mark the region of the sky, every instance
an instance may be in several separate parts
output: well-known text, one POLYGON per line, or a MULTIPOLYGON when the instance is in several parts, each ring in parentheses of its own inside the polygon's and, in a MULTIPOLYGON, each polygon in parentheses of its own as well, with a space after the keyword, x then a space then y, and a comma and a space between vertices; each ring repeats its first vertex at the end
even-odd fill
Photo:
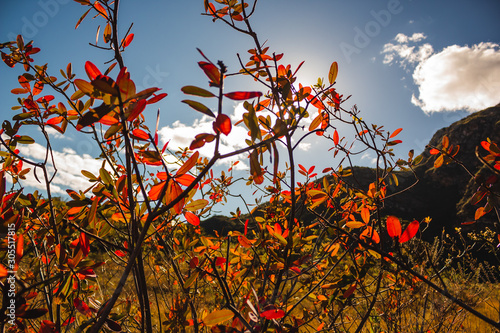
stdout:
MULTIPOLYGON (((390 131, 403 128, 398 137, 404 142, 395 149, 397 157, 406 158, 409 150, 414 149, 417 154, 423 151, 434 132, 472 113, 500 103, 500 0, 467 1, 463 0, 376 0, 372 1, 302 0, 260 0, 251 22, 261 41, 265 41, 271 52, 284 53, 283 61, 295 68, 305 60, 297 78, 304 84, 314 84, 319 76, 326 79, 331 62, 337 61, 339 66, 336 88, 343 96, 352 95, 346 107, 356 104, 364 120, 379 125, 390 131)), ((210 17, 200 15, 204 11, 203 0, 170 1, 146 0, 142 1, 121 1, 119 30, 123 35, 133 22, 131 31, 136 36, 123 55, 132 78, 140 88, 157 86, 169 96, 144 112, 153 129, 158 107, 160 111, 160 138, 163 144, 170 140, 169 147, 188 146, 195 134, 210 130, 212 121, 180 101, 188 97, 181 92, 181 86, 192 85, 208 88, 207 79, 196 63, 202 59, 196 48, 201 49, 212 61, 223 60, 231 73, 239 70, 237 53, 245 60, 249 57, 247 50, 254 47, 251 39, 232 30, 221 22, 213 22, 210 17)), ((49 71, 59 77, 59 70, 71 62, 77 77, 85 78, 84 65, 88 59, 104 71, 112 55, 88 45, 94 43, 98 25, 104 28, 103 20, 88 16, 76 31, 75 24, 87 8, 69 0, 2 0, 0 7, 0 42, 11 40, 20 34, 43 50, 33 58, 40 64, 49 63, 49 71)), ((63 196, 67 188, 85 189, 89 184, 78 170, 85 169, 96 172, 102 164, 97 159, 98 151, 91 139, 69 130, 64 137, 53 131, 51 135, 58 171, 52 184, 54 193, 63 196)), ((316 165, 319 171, 328 166, 336 165, 329 144, 316 137, 303 141, 297 152, 297 161, 307 167, 316 165)), ((17 96, 10 93, 11 89, 18 87, 17 76, 23 73, 21 68, 10 69, 3 62, 0 66, 0 120, 11 119, 17 96)), ((263 90, 248 78, 232 77, 224 82, 227 90, 263 90)), ((245 146, 243 128, 236 128, 222 144, 225 151, 245 146)), ((45 154, 44 141, 20 149, 29 158, 40 160, 45 154)), ((241 103, 226 101, 224 110, 234 122, 243 112, 241 103)), ((356 157, 355 164, 373 166, 374 154, 366 153, 356 157)), ((42 188, 31 175, 23 185, 29 188, 42 188)), ((249 159, 240 155, 238 168, 246 169, 249 159)), ((340 136, 349 130, 339 125, 340 136)), ((200 154, 208 156, 212 150, 206 148, 200 154)), ((217 168, 227 168, 229 161, 217 168)), ((31 132, 37 140, 42 138, 31 132)), ((109 75, 116 76, 116 70, 109 75)))

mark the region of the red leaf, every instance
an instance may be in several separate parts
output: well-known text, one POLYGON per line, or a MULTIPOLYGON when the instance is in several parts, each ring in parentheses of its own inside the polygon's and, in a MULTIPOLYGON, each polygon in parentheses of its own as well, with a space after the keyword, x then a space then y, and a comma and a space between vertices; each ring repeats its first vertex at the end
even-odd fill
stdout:
POLYGON ((24 238, 22 234, 20 235, 18 235, 15 254, 16 252, 15 260, 16 264, 19 264, 21 258, 22 258, 24 251, 24 238))
POLYGON ((333 136, 333 140, 335 145, 338 145, 339 143, 339 136, 337 130, 335 130, 333 136))
POLYGON ((130 106, 128 111, 127 112, 128 114, 127 121, 132 121, 143 112, 146 106, 147 102, 147 101, 143 99, 144 100, 140 100, 130 106))
POLYGON ((227 136, 231 131, 232 126, 231 123, 230 119, 227 115, 223 114, 219 114, 216 119, 213 123, 213 128, 216 133, 220 132, 227 136))
POLYGON ((92 62, 88 61, 85 64, 85 70, 90 80, 95 80, 98 75, 102 75, 100 71, 92 62))
POLYGON ((433 155, 439 154, 440 152, 440 150, 434 148, 430 150, 430 154, 433 155))
POLYGON ((398 218, 394 216, 389 216, 388 215, 386 224, 387 226, 387 231, 390 237, 392 238, 401 236, 401 227, 400 222, 398 218))
POLYGON ((124 45, 123 46, 124 48, 130 45, 130 44, 134 38, 134 34, 132 33, 128 35, 127 36, 124 41, 124 45))
POLYGON ((214 64, 206 62, 199 62, 198 64, 209 78, 211 80, 210 85, 212 86, 219 87, 220 85, 220 72, 219 70, 214 64))
POLYGON ((132 132, 133 136, 137 138, 137 139, 144 140, 149 140, 149 136, 144 130, 138 129, 134 129, 132 132))
POLYGON ((202 147, 203 147, 206 142, 211 142, 215 139, 215 135, 206 133, 202 133, 195 136, 195 138, 190 145, 189 149, 192 150, 202 147))
POLYGON ((248 99, 262 96, 262 94, 263 93, 254 91, 252 92, 248 92, 236 91, 238 92, 233 92, 224 94, 224 96, 233 100, 244 100, 248 99))
POLYGON ((191 269, 192 267, 192 269, 198 266, 199 262, 199 258, 198 257, 194 257, 190 260, 189 265, 191 269))
POLYGON ((279 309, 270 309, 272 310, 268 310, 261 313, 260 316, 265 318, 269 320, 276 319, 278 319, 284 317, 285 313, 283 310, 279 309))
POLYGON ((125 255, 125 253, 120 250, 116 250, 114 253, 118 256, 120 257, 124 257, 125 255))
POLYGON ((79 237, 80 248, 82 249, 82 252, 85 257, 89 254, 90 250, 90 247, 89 240, 85 233, 81 232, 80 236, 79 237))
POLYGON ((89 307, 86 303, 82 301, 78 298, 75 298, 73 302, 76 309, 81 313, 87 316, 90 316, 92 313, 91 309, 89 307))
POLYGON ((194 213, 187 211, 185 213, 184 211, 184 216, 189 223, 195 226, 197 226, 200 224, 200 220, 198 216, 197 217, 194 213))
POLYGON ((403 243, 413 238, 416 234, 419 228, 419 222, 415 220, 410 223, 401 236, 399 240, 400 243, 403 243))
POLYGON ((357 286, 357 283, 352 284, 344 293, 343 296, 345 298, 347 298, 353 294, 357 286))
POLYGON ((147 104, 152 104, 157 102, 164 98, 169 94, 165 93, 162 93, 157 95, 156 95, 147 101, 147 104))
POLYGON ((216 266, 221 266, 221 267, 226 263, 226 259, 223 257, 217 257, 215 263, 216 266))

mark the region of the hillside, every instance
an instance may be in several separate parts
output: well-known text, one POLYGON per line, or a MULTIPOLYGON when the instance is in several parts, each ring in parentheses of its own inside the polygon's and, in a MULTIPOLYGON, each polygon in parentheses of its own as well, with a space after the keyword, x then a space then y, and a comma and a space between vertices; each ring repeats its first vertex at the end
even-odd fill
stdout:
MULTIPOLYGON (((455 163, 447 164, 435 170, 434 165, 435 156, 431 156, 428 149, 421 153, 423 160, 414 170, 419 180, 417 184, 407 191, 386 200, 384 214, 392 214, 408 220, 416 219, 421 220, 428 216, 433 218, 426 233, 425 238, 432 238, 443 230, 451 231, 462 223, 474 220, 475 207, 469 204, 469 199, 478 186, 463 167, 455 163)), ((475 175, 484 176, 487 172, 475 155, 475 149, 484 140, 489 137, 492 141, 500 142, 500 104, 475 113, 465 118, 437 131, 429 142, 427 146, 439 147, 443 137, 448 136, 451 145, 459 145, 460 149, 456 157, 470 171, 475 175)), ((216 229, 221 235, 235 229, 242 230, 243 226, 223 216, 215 216, 201 223, 206 232, 211 233, 216 229)), ((376 170, 364 167, 356 167, 352 170, 356 175, 356 179, 361 182, 373 179, 376 170)), ((398 191, 412 184, 415 179, 412 173, 408 172, 398 172, 399 186, 389 190, 398 191)), ((483 217, 478 221, 482 224, 492 224, 495 217, 491 214, 483 217)), ((467 227, 475 228, 475 225, 467 227)), ((360 184, 366 186, 369 184, 360 184)))

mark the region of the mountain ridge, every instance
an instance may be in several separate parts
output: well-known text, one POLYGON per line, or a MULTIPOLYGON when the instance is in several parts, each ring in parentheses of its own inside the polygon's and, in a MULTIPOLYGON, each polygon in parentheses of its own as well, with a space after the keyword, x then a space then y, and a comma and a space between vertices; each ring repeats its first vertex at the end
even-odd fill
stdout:
MULTIPOLYGON (((484 178, 488 172, 475 155, 475 148, 488 138, 495 142, 500 142, 500 104, 497 105, 474 113, 448 126, 437 130, 428 143, 427 147, 440 147, 442 140, 445 135, 449 138, 450 145, 461 146, 455 158, 463 164, 453 163, 444 165, 437 169, 433 167, 436 156, 431 155, 428 148, 421 153, 422 161, 413 169, 419 181, 415 185, 410 186, 415 182, 415 175, 410 171, 400 171, 396 172, 399 182, 399 186, 391 189, 395 192, 412 186, 398 195, 385 199, 384 215, 394 215, 407 220, 415 219, 420 221, 429 216, 433 218, 424 237, 430 239, 444 231, 451 232, 457 227, 461 227, 463 222, 470 222, 474 220, 474 213, 478 206, 473 206, 468 202, 478 186, 475 180, 465 169, 466 168, 475 176, 484 178)), ((201 222, 201 226, 207 233, 214 234, 215 229, 221 236, 231 230, 237 230, 242 231, 243 225, 227 217, 221 216, 213 216, 201 222)), ((366 167, 353 167, 352 170, 361 186, 366 186, 374 179, 375 169, 366 167)), ((479 226, 492 225, 496 221, 496 216, 490 214, 483 217, 476 223, 466 227, 472 229, 479 226)))

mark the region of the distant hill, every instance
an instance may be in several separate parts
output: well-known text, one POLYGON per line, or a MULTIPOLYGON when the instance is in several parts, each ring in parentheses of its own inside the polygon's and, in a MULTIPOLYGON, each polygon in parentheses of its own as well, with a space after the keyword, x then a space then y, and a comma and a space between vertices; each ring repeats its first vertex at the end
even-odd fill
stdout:
MULTIPOLYGON (((394 215, 407 220, 421 220, 429 215, 433 219, 426 233, 426 238, 432 238, 443 230, 451 231, 462 223, 474 220, 475 206, 471 206, 468 202, 478 186, 473 178, 459 165, 455 163, 445 165, 437 169, 434 168, 434 161, 436 157, 429 154, 429 148, 422 153, 423 160, 414 170, 420 182, 409 190, 398 195, 387 199, 385 203, 384 213, 394 215)), ((460 149, 456 157, 475 175, 485 176, 488 172, 482 165, 475 155, 475 149, 484 140, 489 137, 492 141, 500 142, 500 104, 472 114, 465 118, 437 131, 429 142, 430 146, 439 147, 444 135, 448 136, 451 145, 459 145, 460 149)), ((217 230, 219 234, 225 234, 230 230, 243 230, 243 225, 222 216, 214 216, 201 223, 206 232, 213 234, 213 230, 217 230)), ((374 179, 375 169, 363 167, 354 167, 353 172, 362 186, 366 186, 374 179)), ((412 173, 408 172, 398 172, 399 186, 390 190, 396 191, 410 185, 415 179, 412 173)), ((490 214, 481 218, 479 222, 483 224, 492 224, 496 217, 490 214)), ((477 227, 473 225, 467 228, 477 227)))

